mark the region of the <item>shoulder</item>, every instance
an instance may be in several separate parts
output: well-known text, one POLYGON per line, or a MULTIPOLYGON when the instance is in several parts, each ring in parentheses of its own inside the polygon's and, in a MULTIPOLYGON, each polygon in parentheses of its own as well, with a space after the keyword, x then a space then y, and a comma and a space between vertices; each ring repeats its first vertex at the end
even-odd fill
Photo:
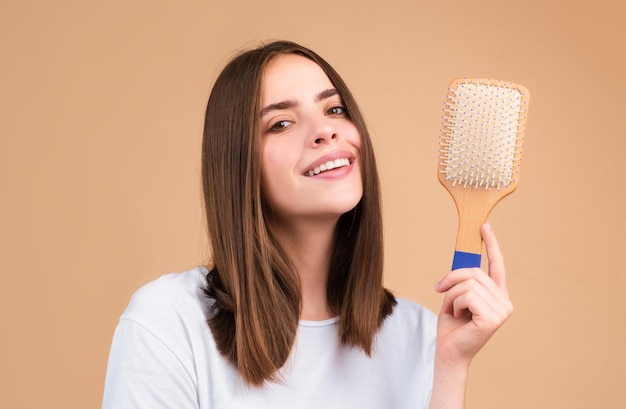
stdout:
POLYGON ((198 288, 204 286, 206 282, 206 276, 209 272, 203 267, 197 267, 184 272, 165 274, 139 288, 133 296, 133 300, 137 298, 148 298, 156 296, 175 295, 185 293, 189 294, 197 292, 198 288))
POLYGON ((429 326, 437 324, 437 316, 427 308, 422 305, 408 299, 399 297, 395 297, 398 304, 394 307, 393 312, 389 318, 393 321, 397 321, 406 324, 411 322, 416 324, 429 326))
POLYGON ((399 297, 396 297, 397 304, 395 307, 392 315, 394 315, 400 319, 418 320, 431 321, 436 322, 436 315, 426 307, 411 300, 399 297))
POLYGON ((125 320, 130 320, 148 328, 154 326, 162 327, 173 320, 200 319, 204 320, 204 315, 206 299, 203 293, 206 283, 207 270, 203 267, 199 267, 180 273, 173 273, 164 275, 153 281, 144 285, 134 293, 128 306, 120 319, 125 320))
POLYGON ((205 285, 207 270, 200 267, 185 272, 165 275, 145 285, 135 292, 115 331, 110 352, 106 378, 103 407, 197 407, 199 376, 205 373, 197 362, 209 362, 213 346, 205 315, 203 289, 205 285))
POLYGON ((418 338, 427 342, 433 340, 436 336, 437 316, 427 308, 422 305, 407 299, 396 297, 397 303, 391 315, 387 317, 383 324, 382 328, 384 332, 390 333, 394 336, 406 336, 414 339, 418 338))

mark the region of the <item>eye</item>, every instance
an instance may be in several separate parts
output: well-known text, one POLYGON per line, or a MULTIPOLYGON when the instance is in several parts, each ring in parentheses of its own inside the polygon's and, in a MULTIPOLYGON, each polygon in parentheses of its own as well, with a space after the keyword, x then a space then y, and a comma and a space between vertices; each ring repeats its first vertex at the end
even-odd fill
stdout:
POLYGON ((327 115, 336 116, 344 116, 348 113, 345 107, 341 105, 337 105, 339 106, 334 106, 329 109, 328 108, 327 115))
POLYGON ((283 131, 284 130, 290 126, 292 122, 287 120, 281 120, 272 124, 269 129, 269 132, 274 132, 274 133, 283 131))

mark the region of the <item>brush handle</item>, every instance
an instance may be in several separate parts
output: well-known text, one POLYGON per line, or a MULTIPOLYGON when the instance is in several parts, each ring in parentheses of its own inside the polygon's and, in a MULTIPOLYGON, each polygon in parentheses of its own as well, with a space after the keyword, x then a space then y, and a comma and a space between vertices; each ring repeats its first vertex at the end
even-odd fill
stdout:
POLYGON ((481 227, 484 224, 493 205, 486 200, 466 200, 463 206, 458 206, 459 214, 459 222, 454 256, 452 265, 452 269, 480 267, 481 263, 482 244, 481 227))
POLYGON ((461 268, 467 268, 480 267, 481 261, 481 254, 470 253, 466 252, 459 251, 455 251, 452 266, 452 271, 461 268))

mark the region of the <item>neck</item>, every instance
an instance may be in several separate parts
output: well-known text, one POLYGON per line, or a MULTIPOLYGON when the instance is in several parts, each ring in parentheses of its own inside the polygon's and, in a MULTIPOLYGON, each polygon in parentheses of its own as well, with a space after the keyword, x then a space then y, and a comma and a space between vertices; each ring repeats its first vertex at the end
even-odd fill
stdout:
POLYGON ((289 256, 298 272, 302 288, 302 302, 301 319, 314 321, 327 319, 333 317, 336 313, 329 306, 327 296, 327 287, 330 263, 334 241, 336 224, 338 219, 331 219, 327 220, 313 220, 301 221, 296 225, 286 225, 278 223, 273 224, 273 232, 289 256))

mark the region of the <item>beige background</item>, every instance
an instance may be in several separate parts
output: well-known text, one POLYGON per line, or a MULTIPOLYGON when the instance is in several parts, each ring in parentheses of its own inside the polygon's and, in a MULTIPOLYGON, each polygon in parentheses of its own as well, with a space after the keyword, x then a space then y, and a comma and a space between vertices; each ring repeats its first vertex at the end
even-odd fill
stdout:
POLYGON ((520 2, 387 0, 382 3, 352 0, 340 2, 236 1, 3 1, 0 5, 0 254, 0 372, 0 408, 91 408, 100 406, 108 349, 117 320, 138 286, 164 273, 183 270, 203 262, 207 255, 200 201, 199 156, 204 105, 216 74, 235 49, 269 39, 294 39, 320 52, 340 71, 360 101, 374 137, 383 179, 387 253, 386 282, 397 293, 437 310, 441 299, 431 288, 450 265, 456 231, 456 214, 452 200, 436 180, 436 154, 442 104, 448 82, 458 76, 483 76, 520 82, 531 90, 531 108, 520 188, 499 205, 491 217, 508 262, 510 292, 517 308, 513 317, 478 357, 472 369, 468 400, 469 408, 618 408, 626 399, 626 359, 624 246, 626 226, 624 189, 626 8, 617 1, 520 2))

